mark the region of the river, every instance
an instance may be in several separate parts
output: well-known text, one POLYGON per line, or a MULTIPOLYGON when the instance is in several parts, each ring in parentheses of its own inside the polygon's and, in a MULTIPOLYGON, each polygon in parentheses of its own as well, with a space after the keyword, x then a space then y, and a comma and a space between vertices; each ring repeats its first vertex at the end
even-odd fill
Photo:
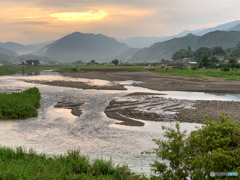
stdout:
MULTIPOLYGON (((146 121, 145 126, 141 127, 124 126, 115 124, 117 121, 109 118, 105 115, 104 110, 108 105, 111 100, 121 97, 132 92, 142 92, 167 93, 169 97, 189 99, 205 98, 209 99, 226 100, 239 100, 239 95, 193 93, 192 96, 188 93, 184 96, 179 95, 179 92, 162 92, 131 86, 129 82, 120 82, 126 85, 127 91, 91 90, 84 90, 65 87, 59 87, 40 84, 36 84, 24 82, 24 80, 61 80, 84 81, 95 84, 99 83, 103 84, 108 82, 103 81, 72 78, 68 77, 63 77, 59 75, 42 75, 38 76, 6 76, 0 77, 0 92, 8 92, 26 89, 30 87, 38 87, 41 94, 41 105, 38 117, 21 120, 4 120, 0 121, 0 145, 11 147, 23 146, 27 149, 31 148, 35 149, 38 153, 45 153, 49 155, 64 154, 67 150, 80 149, 83 154, 90 155, 91 158, 103 158, 108 160, 111 158, 115 164, 127 164, 133 172, 140 173, 150 174, 150 163, 155 157, 140 153, 145 150, 150 150, 156 146, 152 141, 153 138, 159 138, 164 139, 163 134, 162 125, 169 127, 175 127, 175 122, 152 122, 146 121), (57 102, 64 100, 64 99, 69 101, 73 100, 85 103, 81 107, 84 113, 79 117, 73 116, 69 109, 64 109, 54 108, 57 102)), ((181 130, 186 130, 189 132, 202 125, 194 123, 180 123, 181 130)))

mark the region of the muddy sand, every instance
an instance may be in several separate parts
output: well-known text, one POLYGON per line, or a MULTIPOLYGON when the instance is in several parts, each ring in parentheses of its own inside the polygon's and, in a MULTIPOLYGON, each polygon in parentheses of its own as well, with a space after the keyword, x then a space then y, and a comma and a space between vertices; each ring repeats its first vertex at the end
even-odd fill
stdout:
MULTIPOLYGON (((203 118, 205 114, 209 115, 210 119, 215 120, 219 120, 219 114, 224 112, 233 118, 231 119, 240 120, 240 115, 239 111, 240 107, 240 102, 228 101, 210 101, 184 100, 165 98, 164 95, 156 94, 134 93, 111 101, 105 111, 106 115, 110 118, 121 121, 117 124, 133 126, 144 126, 144 121, 174 121, 185 122, 200 123, 207 119, 203 118), (139 120, 145 120, 143 121, 137 121, 139 120)), ((110 81, 124 81, 129 80, 145 82, 140 84, 133 84, 133 85, 159 91, 183 91, 204 92, 227 93, 240 93, 240 81, 224 81, 211 79, 207 80, 203 80, 198 78, 182 77, 175 77, 164 74, 149 72, 130 72, 122 70, 87 70, 76 72, 63 73, 62 75, 67 76, 83 78, 107 80, 110 81)), ((56 82, 40 82, 43 84, 79 88, 86 86, 81 83, 76 84, 72 82, 56 82)), ((124 90, 124 87, 120 85, 113 85, 109 90, 117 89, 115 90, 124 90)), ((88 89, 106 89, 106 86, 89 87, 88 85, 88 89)))
POLYGON ((183 91, 204 92, 227 93, 236 93, 240 94, 240 81, 227 81, 215 80, 215 78, 209 78, 209 80, 204 80, 197 78, 186 77, 170 76, 166 74, 154 73, 149 71, 137 72, 130 72, 122 70, 116 70, 101 69, 97 70, 86 70, 77 72, 73 72, 63 73, 62 75, 66 76, 86 78, 93 79, 98 79, 112 81, 124 81, 128 80, 141 81, 145 83, 135 85, 141 87, 148 88, 153 90, 166 91, 183 91))

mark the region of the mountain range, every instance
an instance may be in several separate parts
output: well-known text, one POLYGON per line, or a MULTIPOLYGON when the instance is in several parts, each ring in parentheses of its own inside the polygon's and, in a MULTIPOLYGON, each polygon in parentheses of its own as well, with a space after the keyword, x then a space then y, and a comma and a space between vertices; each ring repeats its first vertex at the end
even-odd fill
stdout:
POLYGON ((43 47, 52 42, 54 41, 47 41, 45 42, 34 44, 23 45, 18 43, 12 42, 8 42, 4 43, 0 42, 0 47, 3 48, 11 50, 19 54, 26 54, 31 53, 38 50, 43 47))
POLYGON ((162 59, 170 59, 175 52, 181 49, 186 49, 189 45, 194 50, 200 47, 207 47, 220 46, 224 48, 235 47, 240 40, 240 20, 222 24, 218 26, 206 29, 199 29, 191 31, 190 30, 186 30, 174 36, 162 37, 154 37, 150 38, 146 37, 133 37, 126 40, 127 44, 120 42, 113 38, 111 38, 101 34, 92 34, 76 32, 65 36, 55 41, 52 41, 35 44, 24 45, 12 42, 0 43, 0 62, 7 62, 17 60, 38 59, 42 61, 72 62, 77 60, 88 61, 95 60, 101 62, 108 62, 116 58, 120 60, 134 62, 143 62, 150 61, 148 62, 158 61, 162 59), (144 48, 132 48, 137 41, 139 46, 148 46, 144 48))
POLYGON ((140 49, 129 61, 132 62, 147 62, 145 61, 152 62, 158 62, 163 59, 171 59, 173 54, 177 51, 182 50, 180 49, 185 49, 189 46, 194 50, 195 50, 201 47, 213 47, 220 46, 224 48, 224 49, 228 48, 235 47, 240 40, 240 31, 213 31, 215 32, 210 32, 202 36, 197 36, 192 34, 188 34, 187 36, 172 39, 167 41, 156 43, 151 46, 147 48, 140 49))
POLYGON ((202 36, 210 32, 217 31, 217 30, 224 31, 240 31, 240 20, 237 20, 235 21, 219 25, 215 27, 205 29, 189 30, 185 30, 178 34, 173 36, 154 37, 132 37, 124 39, 119 39, 119 41, 125 43, 129 46, 133 48, 141 48, 148 47, 152 45, 157 42, 161 42, 166 41, 171 39, 185 36, 190 33, 195 35, 202 36))

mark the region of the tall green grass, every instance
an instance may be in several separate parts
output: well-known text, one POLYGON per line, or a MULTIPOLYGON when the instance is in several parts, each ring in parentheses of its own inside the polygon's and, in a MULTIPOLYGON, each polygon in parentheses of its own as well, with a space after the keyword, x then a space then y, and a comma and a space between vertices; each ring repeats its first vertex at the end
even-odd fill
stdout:
POLYGON ((48 157, 44 154, 38 154, 32 149, 28 151, 28 152, 21 147, 16 148, 15 150, 10 148, 4 147, 0 147, 0 179, 7 179, 11 180, 24 179, 41 179, 45 180, 54 179, 58 180, 67 179, 87 179, 92 180, 96 179, 117 180, 129 180, 148 179, 143 176, 139 176, 131 173, 127 166, 114 166, 111 160, 107 161, 102 159, 97 159, 92 162, 90 161, 88 156, 81 155, 79 150, 70 151, 65 155, 56 156, 52 157, 48 157))
POLYGON ((8 94, 0 93, 0 119, 21 119, 31 117, 36 117, 38 114, 37 108, 41 107, 40 106, 40 99, 41 97, 38 88, 34 87, 24 91, 20 93, 14 93, 8 94))

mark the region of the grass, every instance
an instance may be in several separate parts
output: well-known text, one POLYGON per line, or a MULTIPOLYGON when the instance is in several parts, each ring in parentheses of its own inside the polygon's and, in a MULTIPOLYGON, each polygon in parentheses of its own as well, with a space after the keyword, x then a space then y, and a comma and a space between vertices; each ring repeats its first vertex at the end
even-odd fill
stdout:
POLYGON ((240 80, 240 71, 239 69, 235 69, 231 70, 228 72, 221 71, 220 69, 196 69, 198 70, 185 69, 181 70, 181 69, 170 69, 164 68, 166 69, 156 69, 153 71, 151 72, 163 73, 167 73, 173 76, 180 76, 193 77, 197 77, 201 78, 206 79, 206 77, 212 77, 221 78, 224 80, 240 80))
POLYGON ((50 70, 54 68, 54 69, 57 68, 50 65, 48 66, 49 65, 43 66, 44 65, 34 66, 19 66, 3 65, 5 66, 0 66, 0 76, 9 75, 17 74, 18 73, 22 74, 34 72, 39 72, 45 70, 50 70))
MULTIPOLYGON (((173 76, 178 76, 197 77, 205 79, 207 78, 205 77, 212 77, 221 78, 224 80, 240 80, 240 69, 233 69, 228 72, 224 72, 219 69, 199 69, 195 70, 187 69, 174 69, 170 66, 164 68, 158 67, 156 65, 155 70, 151 71, 152 72, 162 73, 166 73, 173 76)), ((57 70, 57 71, 61 73, 66 72, 72 72, 80 70, 92 70, 96 69, 96 70, 100 69, 104 70, 105 68, 106 70, 113 69, 119 69, 129 71, 149 71, 149 69, 145 69, 144 66, 122 66, 120 65, 118 66, 98 65, 96 66, 83 66, 75 67, 63 68, 56 66, 53 68, 57 70)), ((53 67, 50 66, 43 66, 39 65, 41 66, 20 66, 22 67, 14 66, 4 66, 0 67, 0 76, 3 75, 11 75, 15 73, 18 73, 33 72, 45 70, 52 69, 53 67)))
POLYGON ((22 119, 30 117, 36 117, 38 114, 37 108, 41 107, 40 106, 40 95, 39 90, 35 87, 24 91, 20 93, 12 93, 10 94, 0 93, 0 119, 22 119))
POLYGON ((140 71, 144 70, 144 66, 114 66, 102 65, 98 65, 96 66, 83 66, 71 68, 59 68, 58 71, 61 72, 70 72, 80 70, 91 70, 104 69, 102 70, 106 69, 107 70, 112 69, 116 69, 120 70, 118 69, 129 71, 140 71))
MULTIPOLYGON (((198 77, 204 79, 206 79, 206 77, 211 77, 220 78, 224 80, 240 80, 240 69, 235 69, 231 70, 228 72, 221 71, 220 69, 199 69, 195 70, 189 69, 174 69, 170 66, 168 67, 163 68, 159 67, 155 67, 155 70, 150 71, 152 72, 161 73, 166 73, 173 76, 177 76, 194 77, 198 77)), ((149 71, 149 69, 145 69, 144 66, 106 66, 101 65, 97 66, 84 66, 72 68, 63 68, 59 69, 59 72, 70 72, 79 70, 96 69, 122 69, 128 71, 149 71)))
POLYGON ((102 159, 97 159, 90 163, 89 157, 81 155, 79 150, 71 151, 67 152, 67 154, 53 157, 48 157, 44 154, 37 154, 34 150, 30 149, 28 152, 21 147, 16 148, 15 150, 10 148, 4 147, 0 147, 0 179, 14 180, 17 179, 41 179, 45 180, 54 179, 58 180, 65 179, 73 179, 92 180, 96 179, 117 180, 131 180, 148 179, 144 176, 140 176, 130 172, 127 166, 114 166, 111 160, 107 161, 102 159))

